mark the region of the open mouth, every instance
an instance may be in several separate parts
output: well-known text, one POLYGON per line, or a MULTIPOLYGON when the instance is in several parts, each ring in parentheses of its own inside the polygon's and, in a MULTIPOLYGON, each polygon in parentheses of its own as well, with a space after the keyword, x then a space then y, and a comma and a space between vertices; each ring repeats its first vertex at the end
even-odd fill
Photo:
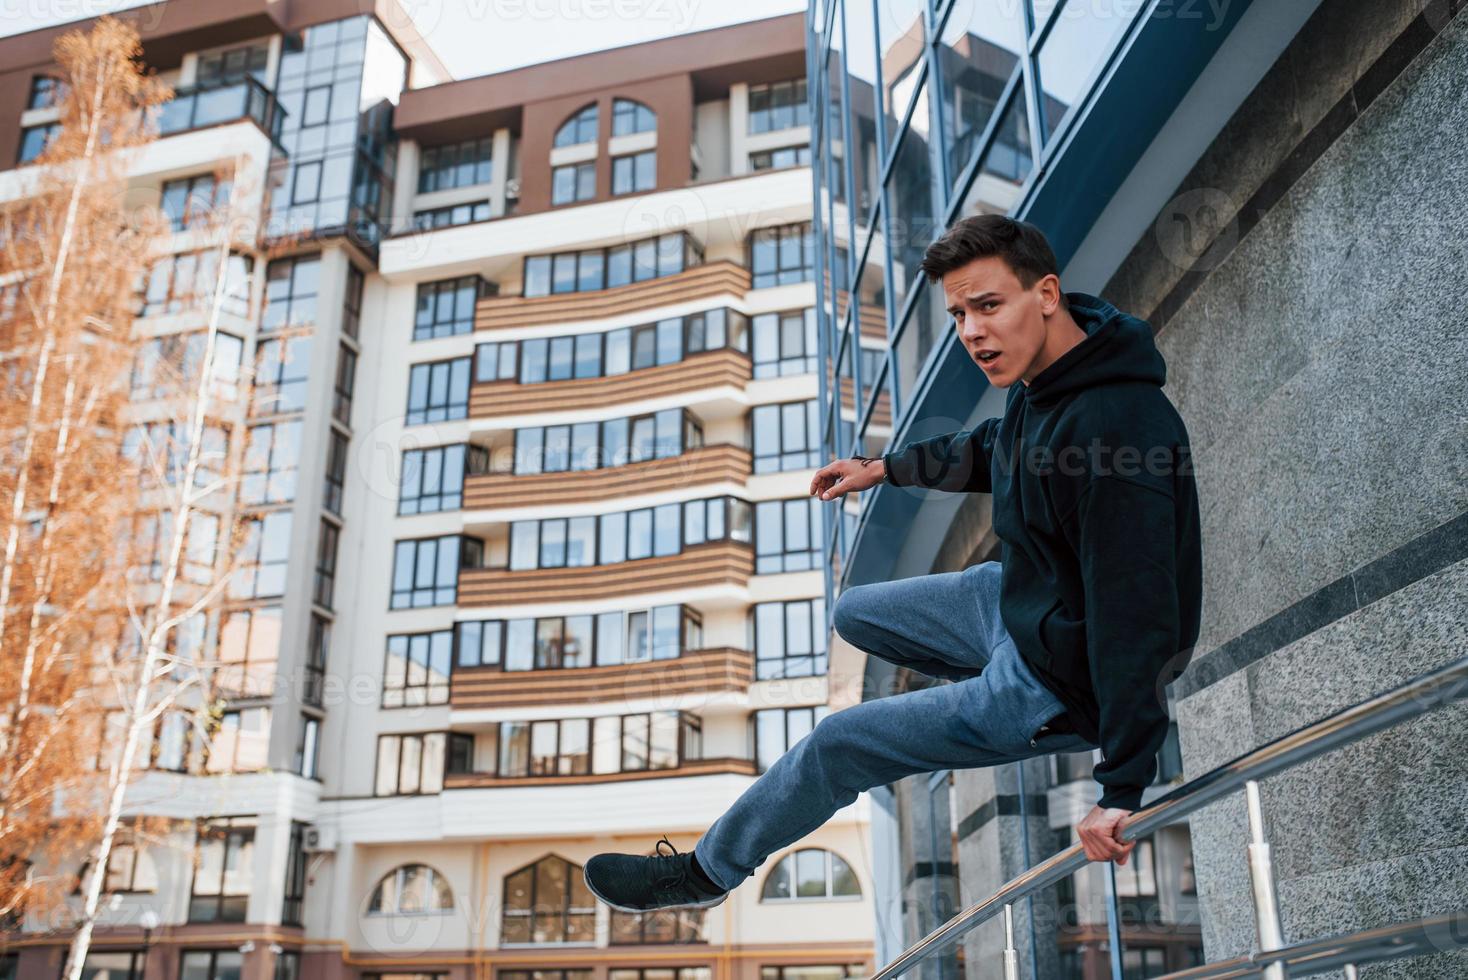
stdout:
POLYGON ((990 364, 1000 356, 1000 352, 985 350, 977 352, 976 359, 983 364, 990 364))

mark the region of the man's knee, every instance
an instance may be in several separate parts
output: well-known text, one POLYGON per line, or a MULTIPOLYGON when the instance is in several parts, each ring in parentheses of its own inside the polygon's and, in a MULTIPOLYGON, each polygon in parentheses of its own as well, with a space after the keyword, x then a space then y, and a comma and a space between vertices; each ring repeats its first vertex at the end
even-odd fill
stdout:
POLYGON ((859 648, 864 648, 863 638, 870 625, 870 621, 863 611, 867 592, 872 588, 871 584, 847 586, 838 597, 832 611, 832 621, 834 629, 843 639, 859 648))

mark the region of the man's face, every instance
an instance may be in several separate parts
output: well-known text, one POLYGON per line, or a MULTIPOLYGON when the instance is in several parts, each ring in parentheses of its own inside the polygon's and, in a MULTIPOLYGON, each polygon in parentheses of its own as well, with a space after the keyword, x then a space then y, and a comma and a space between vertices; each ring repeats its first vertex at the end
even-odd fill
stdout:
POLYGON ((944 275, 942 281, 947 307, 964 347, 994 386, 1004 388, 1022 379, 1028 382, 1034 374, 1030 369, 1044 346, 1047 335, 1046 315, 1058 309, 1059 297, 1058 277, 1052 275, 1041 278, 1026 291, 1010 268, 999 256, 989 256, 974 260, 944 275))

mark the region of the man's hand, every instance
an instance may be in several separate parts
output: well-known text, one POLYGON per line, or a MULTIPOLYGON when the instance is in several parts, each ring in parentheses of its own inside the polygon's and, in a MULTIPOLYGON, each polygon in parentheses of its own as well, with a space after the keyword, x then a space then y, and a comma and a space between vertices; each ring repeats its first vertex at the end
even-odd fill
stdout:
POLYGON ((1103 808, 1098 805, 1092 809, 1077 827, 1077 832, 1086 855, 1092 861, 1116 860, 1118 866, 1124 866, 1135 845, 1135 841, 1121 842, 1119 835, 1122 824, 1132 811, 1118 808, 1103 808))
POLYGON ((878 457, 864 462, 853 458, 838 459, 821 468, 814 474, 810 488, 810 495, 819 494, 822 500, 829 500, 844 495, 849 492, 863 490, 883 482, 885 478, 884 460, 878 457))

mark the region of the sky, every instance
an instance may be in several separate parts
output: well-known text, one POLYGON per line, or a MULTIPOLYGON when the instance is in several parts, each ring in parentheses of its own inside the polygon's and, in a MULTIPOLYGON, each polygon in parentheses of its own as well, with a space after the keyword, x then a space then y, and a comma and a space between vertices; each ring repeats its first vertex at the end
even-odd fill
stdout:
MULTIPOLYGON (((805 0, 399 0, 455 78, 475 76, 582 53, 739 22, 805 10, 805 0)), ((138 0, 0 0, 0 37, 145 4, 138 0)))

